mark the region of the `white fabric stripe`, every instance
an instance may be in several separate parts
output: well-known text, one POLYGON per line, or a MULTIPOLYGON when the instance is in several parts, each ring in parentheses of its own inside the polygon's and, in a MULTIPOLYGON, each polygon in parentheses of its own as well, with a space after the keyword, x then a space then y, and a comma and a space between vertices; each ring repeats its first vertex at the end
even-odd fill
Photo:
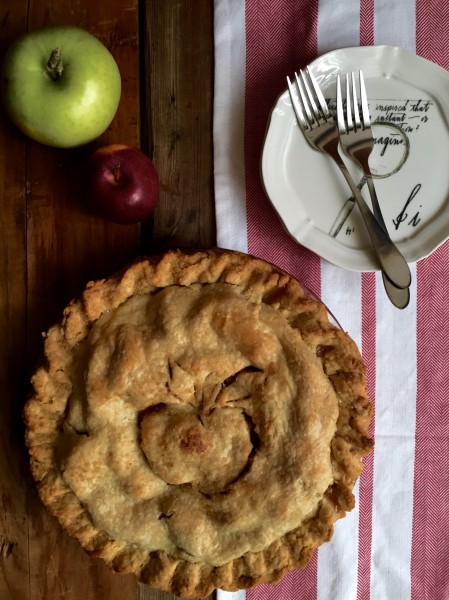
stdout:
POLYGON ((330 312, 334 314, 343 330, 347 332, 361 349, 361 275, 357 272, 348 271, 330 264, 330 263, 322 259, 321 268, 321 298, 328 308, 330 312))
MULTIPOLYGON (((358 523, 359 519, 358 502, 358 483, 354 491, 356 499, 356 507, 341 523, 337 521, 331 543, 320 547, 318 554, 318 585, 317 594, 318 600, 355 600, 357 593, 357 568, 348 569, 347 565, 357 565, 358 547, 358 523)), ((321 299, 336 316, 342 328, 349 333, 361 349, 361 274, 340 269, 322 259, 321 264, 321 299)), ((336 2, 332 0, 319 0, 317 33, 318 37, 318 55, 339 47, 359 46, 360 37, 360 0, 348 0, 336 2)))
POLYGON ((336 522, 334 528, 334 533, 331 542, 320 547, 318 553, 318 564, 317 599, 322 600, 351 600, 357 597, 357 574, 352 565, 357 565, 357 545, 349 542, 357 539, 359 515, 359 480, 353 490, 356 503, 355 508, 343 519, 336 522))
MULTIPOLYGON (((245 78, 245 0, 214 0, 215 79, 213 132, 214 146, 214 179, 216 202, 217 242, 219 246, 247 252, 246 204, 244 166, 244 100, 245 78)), ((246 600, 246 591, 228 592, 217 589, 216 596, 217 600, 246 600)))
POLYGON ((375 0, 374 35, 375 45, 387 44, 401 46, 415 53, 416 47, 416 13, 415 0, 402 0, 398 3, 391 0, 375 0))
POLYGON ((217 600, 245 600, 246 598, 246 591, 244 590, 240 590, 236 592, 228 592, 221 590, 217 590, 217 600))
POLYGON ((356 0, 319 0, 318 5, 318 22, 317 27, 318 49, 318 55, 334 49, 355 46, 359 46, 360 42, 360 2, 356 0))
POLYGON ((244 111, 245 69, 245 0, 215 0, 214 20, 215 50, 215 76, 213 129, 214 149, 214 172, 216 203, 217 239, 218 246, 247 252, 246 208, 244 166, 244 111))
MULTIPOLYGON (((318 589, 317 594, 318 600, 355 600, 357 596, 357 569, 351 566, 357 565, 358 559, 359 488, 358 481, 354 489, 356 503, 355 508, 345 518, 335 524, 334 534, 330 543, 322 546, 318 552, 318 589)), ((361 349, 361 277, 359 273, 352 272, 337 268, 326 261, 322 261, 321 270, 321 298, 331 312, 335 314, 342 329, 348 333, 361 349)))
POLYGON ((415 425, 416 373, 416 266, 412 265, 411 303, 404 311, 398 311, 385 302, 380 275, 377 282, 378 286, 377 311, 382 311, 382 319, 377 319, 376 340, 376 451, 374 457, 374 477, 371 582, 371 600, 383 600, 390 597, 396 600, 408 599, 411 595, 410 573, 412 532, 415 425))
MULTIPOLYGON (((377 313, 382 312, 382 319, 377 319, 376 347, 376 446, 374 461, 371 584, 371 600, 382 600, 386 598, 407 599, 411 597, 411 585, 410 576, 413 506, 413 489, 416 415, 415 407, 416 391, 416 320, 417 316, 416 295, 416 265, 411 266, 413 280, 410 305, 403 311, 396 310, 385 300, 380 275, 377 281, 377 313), (401 460, 395 460, 395 456, 400 456, 401 460)), ((376 45, 385 44, 398 45, 415 52, 415 33, 416 29, 415 0, 404 0, 394 3, 389 0, 375 0, 374 40, 376 45)))

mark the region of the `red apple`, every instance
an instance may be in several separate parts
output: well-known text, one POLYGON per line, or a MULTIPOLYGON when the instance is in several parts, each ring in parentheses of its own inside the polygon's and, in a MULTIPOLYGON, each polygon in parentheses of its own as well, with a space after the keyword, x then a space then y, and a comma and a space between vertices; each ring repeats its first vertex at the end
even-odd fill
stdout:
POLYGON ((104 216, 112 222, 126 224, 136 223, 148 217, 154 210, 159 198, 159 179, 155 168, 150 158, 137 148, 122 144, 111 144, 97 149, 90 157, 88 161, 88 190, 93 206, 104 216))

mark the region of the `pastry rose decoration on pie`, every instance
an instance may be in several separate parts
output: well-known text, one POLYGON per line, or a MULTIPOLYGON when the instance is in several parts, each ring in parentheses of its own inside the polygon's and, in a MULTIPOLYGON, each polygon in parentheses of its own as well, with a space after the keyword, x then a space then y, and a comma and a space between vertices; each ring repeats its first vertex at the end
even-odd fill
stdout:
POLYGON ((306 566, 315 548, 332 537, 333 523, 354 507, 353 486, 362 469, 362 459, 373 446, 368 431, 372 408, 366 393, 365 368, 356 345, 345 332, 329 321, 325 305, 307 295, 294 279, 263 261, 238 252, 214 250, 189 253, 169 252, 159 257, 141 258, 113 277, 89 283, 81 296, 66 307, 62 320, 45 334, 45 357, 32 378, 33 392, 24 410, 32 473, 45 506, 87 551, 101 557, 117 572, 134 573, 141 582, 184 598, 202 598, 218 587, 229 590, 278 581, 286 571, 306 566))

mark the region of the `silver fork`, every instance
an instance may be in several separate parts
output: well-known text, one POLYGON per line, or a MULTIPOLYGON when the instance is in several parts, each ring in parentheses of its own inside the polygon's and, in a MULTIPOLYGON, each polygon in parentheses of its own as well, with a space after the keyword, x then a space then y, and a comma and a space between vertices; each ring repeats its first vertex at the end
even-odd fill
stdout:
POLYGON ((373 179, 369 164, 369 157, 374 147, 374 140, 372 132, 365 84, 362 71, 360 69, 359 74, 360 100, 362 111, 362 121, 360 116, 355 74, 346 74, 346 119, 344 111, 341 87, 340 75, 337 75, 337 93, 336 97, 337 111, 337 122, 340 135, 341 146, 347 155, 354 160, 364 173, 370 194, 374 213, 379 222, 386 228, 374 185, 373 179))
MULTIPOLYGON (((362 71, 359 71, 359 78, 360 100, 362 113, 360 117, 356 80, 354 73, 346 74, 346 119, 343 104, 340 76, 337 74, 337 92, 336 96, 337 112, 337 122, 340 135, 340 143, 343 150, 362 170, 368 186, 374 215, 384 229, 388 233, 377 196, 369 163, 369 157, 374 147, 374 140, 372 132, 365 84, 362 71)), ((408 281, 406 286, 400 285, 399 288, 403 290, 395 293, 404 303, 410 300, 409 286, 411 281, 410 269, 404 260, 402 283, 408 281)), ((384 278, 384 284, 388 284, 384 278)))
MULTIPOLYGON (((296 83, 298 94, 295 93, 294 87, 289 77, 287 77, 288 87, 293 108, 299 125, 309 144, 315 149, 327 153, 334 161, 340 169, 345 178, 358 205, 365 223, 382 270, 386 277, 384 281, 395 280, 397 272, 403 270, 403 264, 408 266, 401 254, 391 240, 387 232, 377 220, 367 205, 339 153, 339 133, 338 128, 329 110, 323 95, 311 71, 307 67, 307 76, 302 70, 299 75, 295 73, 296 83)), ((386 290, 392 302, 399 308, 404 308, 403 301, 391 293, 387 286, 386 290)), ((395 282, 398 287, 408 287, 408 282, 400 278, 395 282)))

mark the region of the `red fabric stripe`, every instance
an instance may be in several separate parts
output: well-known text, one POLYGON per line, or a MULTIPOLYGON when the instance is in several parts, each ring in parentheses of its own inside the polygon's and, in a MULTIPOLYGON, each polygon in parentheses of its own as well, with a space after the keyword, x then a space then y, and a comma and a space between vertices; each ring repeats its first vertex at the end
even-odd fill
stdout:
POLYGON ((440 598, 449 598, 449 531, 447 524, 449 509, 449 406, 449 382, 447 372, 447 358, 448 354, 447 327, 449 320, 449 304, 447 300, 447 287, 449 279, 449 244, 446 243, 430 257, 417 265, 417 294, 418 300, 417 333, 417 385, 414 505, 412 543, 411 581, 413 600, 440 598))
POLYGON ((367 46, 374 45, 374 0, 361 0, 360 5, 360 46, 367 46))
POLYGON ((449 3, 445 0, 416 0, 416 52, 417 54, 442 66, 449 70, 449 3))
MULTIPOLYGON (((447 242, 427 259, 417 264, 417 381, 414 501, 411 572, 412 600, 449 598, 449 531, 447 527, 447 516, 449 512, 449 393, 449 380, 447 374, 447 325, 449 321, 449 305, 446 291, 449 279, 449 246, 447 242)), ((439 0, 416 0, 416 53, 449 70, 449 3, 439 0)))
POLYGON ((316 38, 318 1, 299 0, 295 2, 288 0, 246 0, 246 74, 245 97, 245 129, 244 134, 248 248, 249 252, 276 264, 294 276, 307 287, 319 295, 321 290, 320 281, 320 258, 297 244, 285 231, 263 189, 260 176, 260 161, 269 114, 277 98, 286 87, 286 75, 291 74, 311 61, 316 55, 317 42, 316 38))
MULTIPOLYGON (((248 248, 249 252, 273 263, 290 273, 319 296, 321 290, 319 257, 297 244, 285 231, 264 192, 260 176, 260 162, 268 118, 277 98, 286 87, 286 76, 303 67, 315 57, 317 49, 316 31, 317 27, 318 0, 275 0, 245 0, 246 42, 245 123, 244 134, 248 248), (295 30, 290 29, 293 22, 295 30)), ((278 600, 297 597, 299 589, 303 600, 315 600, 317 595, 317 561, 316 554, 306 569, 287 574, 276 586, 261 585, 247 592, 247 600, 278 600)))
MULTIPOLYGON (((374 458, 374 452, 371 452, 364 460, 364 469, 360 478, 359 497, 359 530, 357 600, 370 600, 371 565, 372 529, 373 474, 374 458)), ((362 353, 367 370, 368 394, 374 406, 376 388, 375 384, 376 374, 376 281, 374 273, 363 273, 361 281, 362 287, 362 353)), ((369 431, 370 435, 374 438, 375 428, 375 420, 373 416, 369 431)))
POLYGON ((449 465, 447 459, 449 452, 449 385, 447 375, 447 337, 446 332, 449 315, 446 290, 449 279, 449 244, 444 245, 424 262, 418 264, 417 274, 418 300, 417 349, 417 398, 414 499, 411 578, 413 599, 432 598, 449 598, 449 531, 447 527, 447 517, 449 510, 449 465))
MULTIPOLYGON (((359 496, 359 531, 358 554, 357 590, 357 600, 369 600, 370 596, 371 570, 373 481, 374 455, 373 451, 364 459, 364 469, 360 479, 359 496)), ((363 273, 362 282, 362 352, 367 368, 368 394, 373 403, 375 399, 376 361, 376 282, 374 273, 363 273)), ((360 0, 360 45, 374 45, 374 0, 360 0)), ((375 421, 373 416, 370 429, 370 435, 374 437, 375 421)))
POLYGON ((279 583, 275 585, 270 585, 264 584, 247 591, 246 596, 247 600, 282 600, 298 598, 298 600, 315 600, 317 595, 316 587, 317 575, 317 552, 303 571, 288 572, 279 583))

